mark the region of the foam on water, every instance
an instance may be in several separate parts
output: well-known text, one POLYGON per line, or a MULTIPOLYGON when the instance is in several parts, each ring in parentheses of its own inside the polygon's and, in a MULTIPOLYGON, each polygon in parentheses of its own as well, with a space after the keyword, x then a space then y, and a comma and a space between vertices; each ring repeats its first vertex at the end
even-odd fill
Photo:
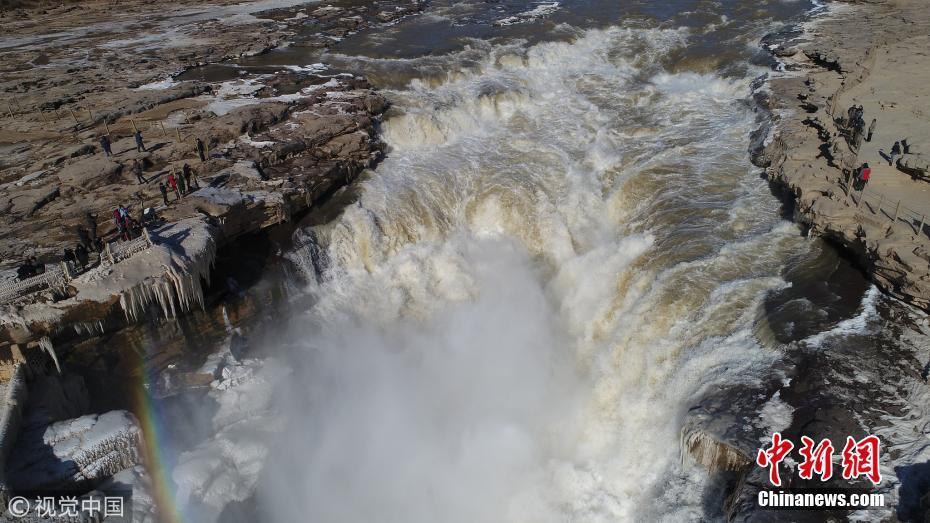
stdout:
MULTIPOLYGON (((361 186, 361 198, 333 223, 312 229, 313 259, 303 258, 315 303, 294 322, 293 376, 278 383, 277 402, 285 426, 274 440, 259 493, 262 509, 279 521, 558 521, 695 520, 705 512, 702 487, 709 477, 701 467, 684 467, 679 457, 684 416, 700 395, 734 384, 756 385, 781 354, 761 347, 751 334, 755 312, 767 292, 782 287, 782 259, 809 248, 794 228, 780 224, 776 206, 752 172, 744 151, 753 116, 740 99, 748 94, 749 81, 704 74, 666 72, 661 57, 687 42, 687 30, 612 29, 581 32, 572 42, 488 46, 463 67, 449 56, 444 77, 429 76, 389 93, 396 111, 383 125, 389 156, 361 186)), ((193 486, 198 477, 196 462, 176 475, 177 481, 193 486)), ((783 414, 773 402, 770 422, 781 422, 783 414)), ((228 440, 214 442, 228 451, 228 440)))

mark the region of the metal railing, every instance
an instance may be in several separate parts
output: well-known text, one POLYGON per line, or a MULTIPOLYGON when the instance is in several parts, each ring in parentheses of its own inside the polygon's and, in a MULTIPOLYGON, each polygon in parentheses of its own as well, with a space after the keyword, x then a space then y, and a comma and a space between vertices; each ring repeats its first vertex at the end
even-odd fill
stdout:
POLYGON ((62 287, 71 279, 70 268, 67 263, 63 262, 58 265, 47 268, 44 273, 22 280, 8 280, 0 283, 0 302, 7 303, 24 296, 51 288, 62 287))
POLYGON ((857 208, 857 214, 868 214, 890 222, 888 226, 893 227, 901 225, 908 227, 915 240, 920 239, 925 233, 930 239, 930 234, 926 230, 928 214, 908 207, 899 200, 891 199, 884 194, 867 186, 861 191, 851 190, 847 184, 842 184, 846 192, 845 204, 857 208))
MULTIPOLYGON (((76 267, 70 262, 61 262, 46 269, 44 273, 22 280, 9 280, 0 282, 0 304, 7 304, 23 297, 50 289, 59 289, 63 292, 68 283, 77 275, 76 267)), ((143 229, 143 234, 135 239, 120 243, 107 243, 101 256, 101 263, 110 264, 116 264, 150 248, 154 244, 147 229, 143 229)))
POLYGON ((112 264, 118 263, 123 260, 127 259, 134 255, 147 249, 153 245, 150 235, 147 229, 143 229, 143 233, 137 238, 123 242, 107 243, 104 250, 104 256, 101 258, 112 264))

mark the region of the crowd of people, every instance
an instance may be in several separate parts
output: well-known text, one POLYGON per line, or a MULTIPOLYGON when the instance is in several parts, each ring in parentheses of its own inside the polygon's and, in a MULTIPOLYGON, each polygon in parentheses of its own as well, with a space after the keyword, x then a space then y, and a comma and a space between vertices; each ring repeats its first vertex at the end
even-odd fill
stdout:
POLYGON ((169 172, 166 179, 167 185, 163 182, 159 182, 159 187, 163 200, 165 206, 169 205, 169 192, 175 194, 175 200, 180 200, 183 196, 192 192, 199 187, 199 182, 193 170, 189 164, 185 163, 180 171, 176 176, 174 172, 169 172))
POLYGON ((21 281, 45 273, 45 265, 38 262, 35 256, 32 256, 17 268, 17 278, 21 281))
MULTIPOLYGON (((856 151, 860 148, 865 131, 864 108, 862 105, 853 105, 848 110, 844 130, 848 145, 856 151)), ((866 141, 870 141, 874 132, 877 121, 873 119, 865 136, 866 141)))
MULTIPOLYGON (((170 171, 164 181, 159 181, 158 188, 165 206, 169 205, 169 194, 174 194, 177 200, 199 188, 199 181, 195 171, 188 163, 184 163, 182 169, 178 172, 170 171)), ((150 181, 144 177, 144 160, 132 159, 131 171, 140 185, 146 184, 150 181)), ((112 144, 108 133, 100 136, 99 140, 103 153, 108 157, 112 156, 112 144)), ((207 161, 207 152, 206 145, 200 138, 196 138, 196 150, 201 162, 207 161)), ((136 130, 133 135, 137 152, 147 152, 141 131, 136 130)), ((120 236, 124 235, 123 231, 132 230, 123 223, 120 236)))
MULTIPOLYGON (((151 227, 158 224, 158 216, 153 208, 147 207, 142 210, 138 219, 133 218, 128 208, 121 204, 112 213, 116 231, 115 236, 117 240, 127 241, 139 237, 144 227, 151 227)), ((159 189, 165 206, 169 204, 169 192, 175 194, 177 200, 199 188, 199 182, 196 172, 188 163, 184 163, 179 172, 169 172, 164 182, 159 180, 159 189)), ((77 229, 79 240, 75 248, 64 248, 63 260, 70 263, 76 270, 84 270, 90 266, 90 252, 102 253, 104 249, 103 241, 99 238, 93 238, 83 226, 77 229)), ((23 280, 45 273, 45 264, 39 263, 34 255, 26 260, 17 270, 18 279, 23 280)), ((140 185, 150 182, 144 177, 145 161, 134 157, 131 166, 131 171, 140 185)), ((110 134, 104 134, 99 137, 100 149, 106 157, 114 156, 110 134)), ((147 152, 141 131, 137 129, 133 134, 137 152, 147 152)), ((196 150, 201 162, 207 161, 206 144, 198 137, 196 143, 196 150)))
MULTIPOLYGON (((873 118, 867 130, 865 128, 864 109, 862 105, 852 105, 847 111, 846 119, 842 123, 841 131, 853 151, 857 154, 863 138, 868 142, 871 142, 875 131, 877 120, 873 118)), ((879 154, 887 161, 889 166, 894 166, 901 155, 910 154, 910 146, 906 138, 895 142, 887 153, 883 150, 879 150, 879 154)), ((852 188, 857 191, 863 191, 871 179, 872 170, 868 163, 862 163, 852 174, 852 188)))

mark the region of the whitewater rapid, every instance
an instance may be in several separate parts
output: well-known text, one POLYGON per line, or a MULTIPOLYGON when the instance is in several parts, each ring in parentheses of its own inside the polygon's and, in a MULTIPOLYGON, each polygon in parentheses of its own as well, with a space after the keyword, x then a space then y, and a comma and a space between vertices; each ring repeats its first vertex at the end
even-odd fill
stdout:
MULTIPOLYGON (((465 51, 443 57, 445 74, 435 74, 436 57, 423 60, 431 72, 387 93, 394 106, 382 127, 389 155, 359 186, 360 197, 334 222, 296 233, 300 248, 289 256, 304 270, 313 305, 290 318, 291 344, 276 361, 248 362, 232 385, 212 392, 222 414, 214 419, 215 436, 183 455, 173 477, 185 499, 217 517, 224 504, 256 496, 262 511, 275 521, 365 521, 404 522, 693 520, 720 515, 704 494, 710 475, 680 448, 689 409, 707 394, 738 385, 755 386, 768 377, 783 354, 758 342, 753 329, 763 297, 787 285, 780 275, 786 260, 811 248, 795 226, 780 219, 778 205, 749 163, 745 149, 756 120, 747 101, 751 78, 666 69, 667 56, 688 43, 688 29, 611 28, 580 31, 570 40, 532 45, 476 42, 465 51)), ((773 402, 774 415, 745 420, 769 430, 788 422, 773 402)))

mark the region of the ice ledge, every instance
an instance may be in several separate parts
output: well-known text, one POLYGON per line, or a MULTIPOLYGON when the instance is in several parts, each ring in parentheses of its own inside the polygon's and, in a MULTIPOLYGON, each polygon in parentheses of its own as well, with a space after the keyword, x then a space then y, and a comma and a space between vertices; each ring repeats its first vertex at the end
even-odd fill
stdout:
POLYGON ((95 305, 108 305, 118 301, 128 321, 136 321, 150 306, 157 305, 166 318, 188 311, 196 304, 204 306, 202 280, 208 284, 217 249, 217 229, 203 217, 194 217, 171 223, 149 231, 153 241, 153 246, 117 264, 106 264, 99 266, 72 280, 73 297, 54 303, 34 303, 7 310, 0 314, 0 324, 19 325, 31 329, 34 324, 54 324, 83 306, 93 309, 95 305))

